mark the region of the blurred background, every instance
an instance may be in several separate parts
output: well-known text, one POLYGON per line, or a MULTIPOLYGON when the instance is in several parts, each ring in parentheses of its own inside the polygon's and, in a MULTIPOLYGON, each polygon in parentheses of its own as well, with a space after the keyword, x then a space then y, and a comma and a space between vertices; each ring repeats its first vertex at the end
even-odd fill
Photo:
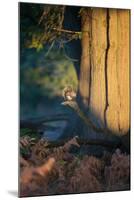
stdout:
POLYGON ((78 82, 76 74, 75 69, 71 60, 67 57, 63 51, 55 47, 49 52, 49 48, 44 49, 40 51, 33 49, 23 49, 23 53, 21 54, 20 67, 20 115, 21 119, 25 119, 30 118, 42 116, 50 114, 63 113, 68 111, 60 104, 63 100, 62 93, 63 90, 66 85, 71 85, 76 89, 78 82))

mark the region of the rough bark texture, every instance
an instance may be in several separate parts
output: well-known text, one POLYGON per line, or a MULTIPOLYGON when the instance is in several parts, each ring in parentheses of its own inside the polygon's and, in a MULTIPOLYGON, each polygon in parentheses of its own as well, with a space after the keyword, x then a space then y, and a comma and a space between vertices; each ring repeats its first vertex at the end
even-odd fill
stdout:
POLYGON ((82 15, 81 24, 82 37, 81 44, 82 48, 81 61, 80 76, 79 87, 79 91, 81 96, 83 100, 84 105, 88 106, 89 95, 90 97, 90 92, 89 90, 91 77, 90 73, 91 67, 90 63, 91 47, 91 28, 91 13, 88 8, 82 15))
POLYGON ((117 135, 125 135, 129 131, 130 121, 129 117, 130 113, 129 103, 130 103, 129 95, 130 89, 130 82, 129 84, 130 76, 129 50, 130 48, 129 43, 130 31, 129 10, 103 9, 94 9, 89 9, 82 17, 82 53, 80 71, 80 75, 79 92, 83 100, 83 104, 89 109, 89 113, 92 117, 97 126, 100 126, 107 130, 108 129, 117 135))
POLYGON ((124 134, 128 131, 129 127, 129 111, 130 113, 129 106, 129 78, 130 72, 129 73, 130 66, 129 59, 129 29, 130 31, 129 22, 129 12, 125 10, 110 10, 109 13, 110 20, 109 23, 109 40, 110 44, 108 58, 107 63, 108 61, 108 70, 107 74, 108 78, 108 98, 109 106, 107 109, 106 118, 108 127, 116 132, 118 132, 122 134, 124 134))

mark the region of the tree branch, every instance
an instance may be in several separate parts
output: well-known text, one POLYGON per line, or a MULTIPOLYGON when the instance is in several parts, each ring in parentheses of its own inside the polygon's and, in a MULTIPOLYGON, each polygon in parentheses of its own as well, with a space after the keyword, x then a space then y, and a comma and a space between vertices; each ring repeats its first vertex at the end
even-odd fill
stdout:
POLYGON ((96 127, 95 125, 89 117, 87 118, 80 108, 79 107, 76 101, 66 101, 61 104, 64 105, 71 107, 80 117, 85 123, 85 124, 97 132, 105 132, 105 130, 101 128, 96 127))
POLYGON ((81 34, 81 32, 77 31, 73 31, 60 28, 53 28, 53 30, 60 32, 62 32, 72 34, 81 34))

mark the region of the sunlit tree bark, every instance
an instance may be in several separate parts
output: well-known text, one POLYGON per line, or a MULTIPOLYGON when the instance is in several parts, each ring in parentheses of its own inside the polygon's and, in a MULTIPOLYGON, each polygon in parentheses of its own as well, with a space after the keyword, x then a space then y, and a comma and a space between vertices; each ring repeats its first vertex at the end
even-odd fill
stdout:
POLYGON ((104 9, 99 9, 96 8, 92 9, 87 9, 82 15, 82 41, 81 39, 82 52, 80 70, 79 89, 79 93, 81 97, 83 105, 87 108, 89 116, 93 116, 94 123, 98 126, 102 127, 106 130, 109 130, 118 135, 124 135, 129 131, 130 121, 129 114, 130 116, 130 81, 130 56, 129 58, 130 50, 130 43, 129 39, 130 35, 130 14, 128 10, 104 9))

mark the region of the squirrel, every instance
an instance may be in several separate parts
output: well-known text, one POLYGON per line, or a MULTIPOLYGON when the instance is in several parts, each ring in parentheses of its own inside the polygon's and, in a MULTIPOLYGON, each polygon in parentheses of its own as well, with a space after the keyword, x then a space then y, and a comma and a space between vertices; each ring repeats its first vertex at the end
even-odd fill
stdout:
POLYGON ((72 86, 70 85, 68 86, 66 86, 63 90, 63 97, 65 101, 74 101, 76 98, 76 93, 72 86))

